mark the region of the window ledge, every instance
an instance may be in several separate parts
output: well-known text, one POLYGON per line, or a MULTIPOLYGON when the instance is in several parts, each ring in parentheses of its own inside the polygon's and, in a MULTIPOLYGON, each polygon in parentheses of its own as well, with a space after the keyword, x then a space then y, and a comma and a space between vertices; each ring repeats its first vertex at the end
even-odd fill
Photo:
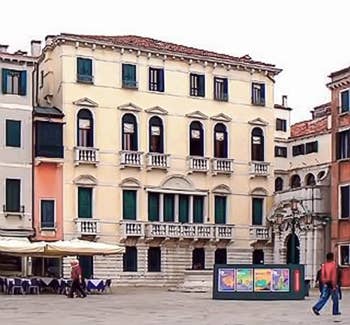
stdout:
POLYGON ((338 217, 338 220, 341 221, 348 221, 349 222, 350 221, 350 217, 342 218, 343 217, 338 217))
POLYGON ((252 102, 251 104, 254 106, 266 107, 265 106, 267 105, 264 103, 256 103, 252 102))
POLYGON ((349 158, 345 158, 337 159, 338 164, 339 163, 346 162, 350 162, 350 156, 349 158))
POLYGON ((350 115, 350 109, 349 111, 341 112, 339 112, 338 116, 340 117, 350 115))

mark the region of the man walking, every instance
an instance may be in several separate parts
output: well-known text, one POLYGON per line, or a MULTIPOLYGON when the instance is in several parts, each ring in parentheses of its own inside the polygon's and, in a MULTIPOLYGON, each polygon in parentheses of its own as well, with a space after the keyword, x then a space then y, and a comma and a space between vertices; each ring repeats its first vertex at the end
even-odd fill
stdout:
POLYGON ((324 306, 327 302, 331 295, 332 298, 333 306, 332 315, 340 315, 339 308, 339 299, 337 287, 337 269, 336 265, 334 261, 334 253, 327 253, 326 259, 327 261, 322 265, 321 270, 321 280, 323 287, 321 296, 316 304, 311 308, 316 315, 320 315, 320 311, 324 306))
POLYGON ((74 260, 72 261, 71 262, 71 275, 72 283, 68 297, 73 298, 74 297, 74 293, 80 294, 83 299, 87 296, 81 286, 82 280, 82 272, 78 260, 74 260))

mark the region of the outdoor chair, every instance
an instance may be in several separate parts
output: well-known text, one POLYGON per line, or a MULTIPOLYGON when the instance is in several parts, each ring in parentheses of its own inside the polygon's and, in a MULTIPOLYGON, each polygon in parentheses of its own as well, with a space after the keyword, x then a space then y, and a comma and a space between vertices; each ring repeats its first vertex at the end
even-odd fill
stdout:
POLYGON ((22 284, 22 283, 21 279, 19 279, 15 278, 13 284, 9 286, 9 290, 11 290, 11 294, 15 294, 16 290, 20 290, 18 291, 23 295, 25 294, 22 284))
POLYGON ((32 293, 35 294, 33 293, 39 294, 40 292, 40 281, 39 283, 38 279, 34 278, 30 280, 30 283, 28 287, 28 293, 32 293))
POLYGON ((112 290, 111 285, 112 281, 111 279, 107 279, 106 282, 103 292, 107 292, 108 289, 109 293, 112 293, 112 290))

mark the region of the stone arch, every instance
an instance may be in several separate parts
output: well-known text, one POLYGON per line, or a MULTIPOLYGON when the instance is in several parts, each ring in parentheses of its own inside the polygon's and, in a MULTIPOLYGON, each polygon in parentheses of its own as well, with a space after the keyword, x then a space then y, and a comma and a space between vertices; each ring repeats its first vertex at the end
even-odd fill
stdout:
POLYGON ((212 193, 223 194, 231 194, 232 192, 229 186, 228 186, 224 184, 221 184, 217 186, 212 189, 212 193))
POLYGON ((166 178, 160 185, 160 187, 170 189, 193 190, 195 190, 195 187, 193 183, 186 177, 182 175, 178 174, 175 175, 172 175, 166 178))
POLYGON ((252 190, 251 190, 249 194, 251 195, 262 196, 268 196, 268 193, 266 189, 261 187, 257 187, 252 190))
POLYGON ((135 178, 130 177, 128 178, 123 179, 119 185, 121 187, 135 188, 139 188, 141 187, 141 183, 135 178))
POLYGON ((95 186, 98 184, 97 180, 94 176, 90 175, 81 175, 77 177, 73 180, 73 182, 75 185, 90 186, 95 186))

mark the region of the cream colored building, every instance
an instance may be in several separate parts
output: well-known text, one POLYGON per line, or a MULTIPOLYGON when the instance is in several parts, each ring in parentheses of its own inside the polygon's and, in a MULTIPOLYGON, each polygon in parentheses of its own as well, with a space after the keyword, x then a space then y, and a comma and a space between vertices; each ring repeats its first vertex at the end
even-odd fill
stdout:
POLYGON ((40 83, 38 96, 40 107, 54 106, 62 110, 65 116, 64 137, 63 193, 64 239, 79 237, 106 242, 122 242, 126 247, 124 261, 119 257, 99 257, 81 259, 83 266, 95 277, 111 277, 118 280, 120 284, 173 285, 182 280, 184 270, 190 268, 212 268, 214 263, 249 263, 261 259, 272 263, 272 247, 265 219, 272 205, 275 172, 274 156, 275 117, 274 102, 274 76, 280 72, 275 66, 254 61, 248 56, 234 57, 136 36, 107 37, 62 34, 47 38, 38 67, 40 83))

